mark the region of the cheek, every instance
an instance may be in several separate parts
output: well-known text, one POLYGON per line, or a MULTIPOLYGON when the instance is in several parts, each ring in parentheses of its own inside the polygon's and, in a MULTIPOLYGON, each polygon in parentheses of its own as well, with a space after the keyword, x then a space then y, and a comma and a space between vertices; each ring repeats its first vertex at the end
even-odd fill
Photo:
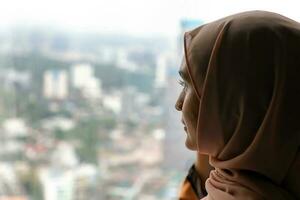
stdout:
POLYGON ((184 103, 183 108, 184 116, 187 126, 191 126, 187 128, 192 128, 194 131, 196 128, 198 116, 199 106, 199 102, 196 96, 193 91, 189 91, 191 92, 187 92, 184 103))

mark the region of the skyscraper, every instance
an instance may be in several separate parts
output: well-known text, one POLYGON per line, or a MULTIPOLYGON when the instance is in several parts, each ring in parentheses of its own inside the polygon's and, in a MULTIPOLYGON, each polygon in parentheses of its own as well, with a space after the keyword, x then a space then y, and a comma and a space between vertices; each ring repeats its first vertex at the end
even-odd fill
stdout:
POLYGON ((56 99, 60 100, 65 99, 68 95, 68 75, 66 71, 64 70, 49 70, 44 73, 44 89, 43 91, 44 97, 51 99, 56 99))
POLYGON ((101 82, 94 74, 94 67, 88 64, 77 64, 73 66, 72 67, 72 83, 73 87, 79 89, 84 97, 88 98, 89 99, 96 99, 101 97, 101 82))

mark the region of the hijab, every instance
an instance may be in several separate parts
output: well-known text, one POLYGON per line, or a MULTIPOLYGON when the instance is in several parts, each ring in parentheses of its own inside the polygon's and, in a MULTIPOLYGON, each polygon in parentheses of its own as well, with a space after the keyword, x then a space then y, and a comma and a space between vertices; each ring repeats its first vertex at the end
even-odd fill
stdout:
POLYGON ((201 26, 185 34, 184 41, 185 58, 190 78, 195 91, 200 102, 197 126, 197 147, 199 153, 208 154, 210 158, 210 163, 215 169, 211 173, 205 184, 208 194, 205 199, 223 200, 250 199, 300 199, 300 155, 299 151, 300 137, 300 23, 275 13, 264 11, 248 11, 241 13, 235 14, 201 26))

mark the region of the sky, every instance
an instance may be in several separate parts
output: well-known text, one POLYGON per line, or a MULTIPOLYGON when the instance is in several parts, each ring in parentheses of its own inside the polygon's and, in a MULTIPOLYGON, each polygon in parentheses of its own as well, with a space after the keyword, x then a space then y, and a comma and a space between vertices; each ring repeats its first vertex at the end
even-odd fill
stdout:
POLYGON ((280 13, 296 20, 300 21, 299 3, 295 0, 193 0, 80 0, 23 0, 2 0, 0 11, 0 28, 4 28, 18 24, 31 26, 36 25, 50 26, 71 31, 83 32, 122 33, 134 35, 161 35, 173 36, 177 35, 179 28, 179 20, 185 18, 194 18, 203 20, 205 22, 209 22, 228 15, 248 10, 266 10, 280 13))

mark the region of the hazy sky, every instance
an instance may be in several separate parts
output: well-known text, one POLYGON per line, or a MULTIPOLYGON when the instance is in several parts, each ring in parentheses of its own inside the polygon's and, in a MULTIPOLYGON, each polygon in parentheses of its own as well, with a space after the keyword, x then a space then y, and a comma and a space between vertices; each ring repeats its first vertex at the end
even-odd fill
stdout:
POLYGON ((137 35, 142 34, 150 35, 155 34, 176 35, 178 32, 179 19, 186 17, 189 18, 198 18, 208 22, 227 15, 247 10, 259 9, 272 11, 281 13, 296 20, 300 20, 300 11, 299 13, 300 4, 295 0, 209 0, 205 1, 201 0, 83 0, 79 1, 73 0, 6 0, 1 3, 0 12, 0 27, 5 27, 12 24, 38 24, 55 26, 69 30, 84 31, 93 31, 111 33, 109 32, 125 33, 137 35))

